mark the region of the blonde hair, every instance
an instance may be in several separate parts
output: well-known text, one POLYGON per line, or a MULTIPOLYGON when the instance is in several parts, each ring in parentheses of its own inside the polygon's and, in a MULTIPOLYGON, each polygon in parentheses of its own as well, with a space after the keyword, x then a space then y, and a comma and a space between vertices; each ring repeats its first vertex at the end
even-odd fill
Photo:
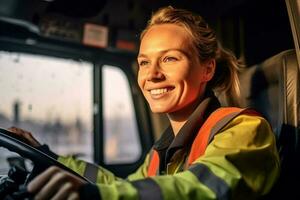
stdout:
POLYGON ((218 41, 215 32, 208 25, 202 17, 191 12, 183 9, 176 9, 170 6, 159 9, 153 14, 146 27, 142 32, 140 36, 141 40, 145 34, 151 27, 155 25, 166 24, 175 24, 184 28, 190 34, 195 52, 197 53, 201 62, 207 61, 211 59, 216 59, 216 66, 215 73, 212 79, 208 82, 207 86, 209 89, 213 89, 216 93, 224 94, 228 105, 234 106, 238 106, 239 104, 240 91, 238 75, 238 70, 240 66, 234 54, 229 51, 224 49, 218 41))

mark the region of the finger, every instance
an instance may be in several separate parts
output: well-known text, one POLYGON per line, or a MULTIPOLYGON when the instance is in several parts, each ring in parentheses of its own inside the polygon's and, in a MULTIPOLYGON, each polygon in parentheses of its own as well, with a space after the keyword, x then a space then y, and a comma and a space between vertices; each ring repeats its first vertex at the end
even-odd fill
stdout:
POLYGON ((64 171, 59 170, 59 171, 52 175, 51 179, 47 182, 35 196, 36 199, 49 199, 53 197, 60 189, 64 184, 68 183, 67 180, 68 176, 67 175, 64 171))
POLYGON ((21 129, 19 129, 19 130, 23 137, 29 141, 31 145, 35 146, 39 146, 40 144, 33 136, 31 132, 21 129))
POLYGON ((24 138, 24 137, 21 130, 15 127, 10 127, 12 128, 8 128, 7 130, 14 135, 20 137, 18 139, 28 144, 28 142, 26 138, 24 138))
POLYGON ((23 129, 13 126, 9 128, 12 129, 16 131, 17 132, 22 132, 22 130, 23 129))
POLYGON ((16 127, 11 127, 7 129, 12 132, 13 133, 14 133, 19 136, 23 136, 29 133, 30 132, 28 132, 16 127))
POLYGON ((57 167, 53 166, 51 168, 50 166, 47 170, 40 174, 36 177, 29 183, 27 187, 28 191, 28 192, 32 193, 36 193, 50 180, 53 175, 53 174, 57 173, 58 169, 57 167))
POLYGON ((15 127, 11 127, 7 129, 9 131, 17 135, 21 135, 20 131, 15 127))
POLYGON ((14 126, 9 128, 7 129, 13 131, 13 132, 21 135, 30 134, 31 134, 31 133, 20 128, 16 127, 15 128, 14 126))
POLYGON ((35 146, 40 146, 40 143, 34 138, 30 132, 26 132, 26 133, 22 135, 32 144, 30 145, 37 147, 35 146))
POLYGON ((32 136, 32 133, 16 127, 11 127, 9 128, 8 129, 8 130, 17 135, 23 138, 21 139, 26 143, 35 147, 42 145, 32 136))
POLYGON ((53 200, 63 200, 67 199, 70 194, 72 191, 73 187, 72 183, 68 182, 64 184, 63 184, 59 190, 54 196, 52 199, 53 200))

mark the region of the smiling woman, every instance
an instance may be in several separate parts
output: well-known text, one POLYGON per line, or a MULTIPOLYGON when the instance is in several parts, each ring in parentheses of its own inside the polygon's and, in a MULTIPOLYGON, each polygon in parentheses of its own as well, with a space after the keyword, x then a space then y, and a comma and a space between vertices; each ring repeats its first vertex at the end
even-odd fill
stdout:
POLYGON ((237 105, 239 91, 237 75, 238 63, 234 56, 222 48, 218 41, 214 32, 201 17, 188 11, 171 7, 165 7, 154 13, 145 30, 141 35, 141 41, 138 59, 139 66, 138 83, 153 113, 166 113, 171 125, 165 130, 160 139, 156 141, 143 163, 136 172, 128 176, 126 180, 122 180, 103 168, 70 157, 58 156, 58 161, 80 173, 95 178, 95 184, 86 183, 58 168, 52 167, 35 178, 28 186, 28 191, 32 193, 41 199, 61 198, 104 199, 217 199, 255 199, 267 194, 275 182, 279 174, 279 160, 273 133, 269 124, 260 114, 253 110, 234 107, 222 107, 213 92, 222 92, 226 94, 229 104, 237 105))

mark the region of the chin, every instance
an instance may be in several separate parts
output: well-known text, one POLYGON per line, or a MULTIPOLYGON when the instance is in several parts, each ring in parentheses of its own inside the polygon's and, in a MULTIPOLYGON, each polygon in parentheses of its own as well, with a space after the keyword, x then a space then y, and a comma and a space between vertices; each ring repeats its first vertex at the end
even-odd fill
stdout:
POLYGON ((164 111, 161 109, 153 109, 151 108, 152 113, 158 114, 162 114, 167 112, 165 111, 164 111))
POLYGON ((168 110, 164 109, 166 108, 162 106, 157 107, 159 106, 150 106, 151 111, 154 113, 159 114, 168 113, 168 110))

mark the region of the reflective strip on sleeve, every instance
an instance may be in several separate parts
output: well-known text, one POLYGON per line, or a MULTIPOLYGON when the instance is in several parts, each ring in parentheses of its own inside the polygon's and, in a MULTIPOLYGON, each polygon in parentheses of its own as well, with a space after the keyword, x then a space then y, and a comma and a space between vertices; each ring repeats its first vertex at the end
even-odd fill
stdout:
POLYGON ((84 171, 83 176, 90 180, 92 183, 96 183, 97 179, 97 175, 98 173, 99 167, 91 163, 86 163, 86 166, 84 171))
POLYGON ((163 200, 163 198, 161 190, 159 186, 155 181, 150 178, 147 178, 145 179, 131 182, 134 187, 138 190, 139 198, 139 199, 144 200, 163 200))
POLYGON ((203 164, 193 164, 188 170, 192 172, 198 179, 201 183, 205 185, 214 192, 218 200, 225 200, 230 199, 231 195, 231 191, 230 188, 224 180, 214 174, 208 167, 203 164))

